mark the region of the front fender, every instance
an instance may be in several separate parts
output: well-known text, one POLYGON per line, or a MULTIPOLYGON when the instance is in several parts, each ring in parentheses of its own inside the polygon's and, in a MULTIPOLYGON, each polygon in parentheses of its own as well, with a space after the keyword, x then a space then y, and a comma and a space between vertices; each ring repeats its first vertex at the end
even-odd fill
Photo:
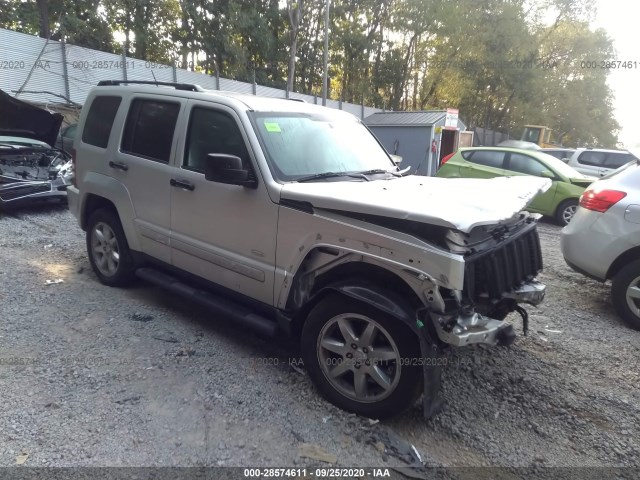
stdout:
MULTIPOLYGON (((320 211, 312 213, 299 211, 292 208, 281 207, 278 222, 278 234, 274 291, 274 297, 279 308, 284 309, 291 290, 293 280, 312 253, 327 252, 326 265, 347 255, 359 255, 363 258, 384 268, 397 271, 408 278, 427 280, 441 287, 457 290, 463 289, 464 269, 464 260, 462 256, 445 250, 405 233, 352 218, 346 218, 332 212, 320 211)), ((423 292, 416 292, 421 298, 423 292)), ((313 265, 316 269, 322 265, 313 265)))

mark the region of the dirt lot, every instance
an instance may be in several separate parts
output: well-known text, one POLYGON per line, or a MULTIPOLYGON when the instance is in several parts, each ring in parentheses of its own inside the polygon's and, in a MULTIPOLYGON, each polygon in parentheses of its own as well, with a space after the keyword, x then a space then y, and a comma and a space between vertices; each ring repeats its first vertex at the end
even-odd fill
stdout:
MULTIPOLYGON (((401 465, 412 456, 407 448, 412 443, 431 466, 640 466, 640 333, 622 326, 610 305, 609 288, 572 272, 564 263, 559 250, 559 227, 543 222, 540 226, 546 268, 540 279, 548 285, 546 303, 530 312, 530 336, 520 337, 511 348, 465 348, 450 356, 444 379, 445 410, 429 422, 421 418, 420 404, 396 420, 377 423, 342 412, 319 398, 305 373, 291 365, 298 355, 283 345, 273 345, 192 307, 179 298, 142 283, 124 291, 99 285, 86 259, 83 234, 66 208, 52 207, 0 215, 0 466, 14 466, 17 461, 32 466, 248 466, 328 465, 369 467, 401 465), (46 286, 48 279, 64 282, 46 286)), ((520 333, 519 316, 512 318, 520 333)))

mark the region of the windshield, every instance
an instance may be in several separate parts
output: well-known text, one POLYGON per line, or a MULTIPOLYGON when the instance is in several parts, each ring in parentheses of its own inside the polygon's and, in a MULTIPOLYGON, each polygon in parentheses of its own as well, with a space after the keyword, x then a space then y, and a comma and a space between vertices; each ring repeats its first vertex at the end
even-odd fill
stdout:
POLYGON ((335 173, 351 173, 375 170, 395 171, 399 170, 372 134, 359 122, 354 119, 337 119, 333 116, 326 116, 318 114, 280 113, 254 113, 253 117, 257 132, 275 177, 283 181, 295 181, 304 177, 330 172, 335 173))

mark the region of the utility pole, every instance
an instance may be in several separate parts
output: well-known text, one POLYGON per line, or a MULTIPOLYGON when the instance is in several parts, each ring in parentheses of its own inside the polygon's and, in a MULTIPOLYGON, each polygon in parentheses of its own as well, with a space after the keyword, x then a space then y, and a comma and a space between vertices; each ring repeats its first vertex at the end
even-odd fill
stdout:
POLYGON ((324 35, 324 42, 323 65, 323 74, 322 97, 322 105, 326 106, 327 95, 328 87, 328 52, 329 36, 328 38, 329 30, 329 16, 330 0, 326 0, 325 3, 324 35))

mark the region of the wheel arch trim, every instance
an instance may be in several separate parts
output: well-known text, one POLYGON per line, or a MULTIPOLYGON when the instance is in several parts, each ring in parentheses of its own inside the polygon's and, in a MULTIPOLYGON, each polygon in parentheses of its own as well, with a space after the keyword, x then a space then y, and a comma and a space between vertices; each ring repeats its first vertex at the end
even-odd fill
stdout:
POLYGON ((635 260, 640 259, 640 246, 635 246, 619 255, 611 264, 608 269, 605 278, 608 279, 612 279, 619 272, 622 267, 635 260))
POLYGON ((94 209, 91 208, 92 203, 98 201, 98 203, 108 202, 112 205, 118 216, 130 249, 139 251, 140 247, 133 220, 136 216, 130 196, 129 192, 123 184, 112 178, 98 173, 88 173, 83 182, 82 195, 82 199, 80 203, 80 225, 83 230, 86 230, 89 216, 94 209))

